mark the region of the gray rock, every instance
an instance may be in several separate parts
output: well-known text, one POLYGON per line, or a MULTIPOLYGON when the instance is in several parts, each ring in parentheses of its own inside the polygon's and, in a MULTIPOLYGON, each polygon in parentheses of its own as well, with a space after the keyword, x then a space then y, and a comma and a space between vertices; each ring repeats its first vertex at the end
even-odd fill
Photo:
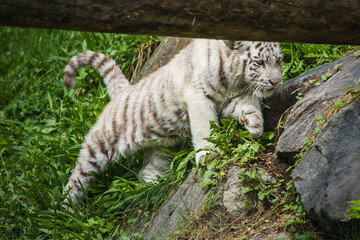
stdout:
MULTIPOLYGON (((250 206, 249 204, 253 205, 254 201, 259 206, 263 205, 263 202, 259 201, 252 196, 243 193, 242 191, 246 186, 244 183, 240 182, 238 176, 240 172, 240 167, 234 166, 228 171, 227 176, 227 180, 224 186, 222 191, 219 192, 222 197, 222 204, 226 209, 228 213, 235 214, 243 213, 251 210, 250 206)), ((270 173, 266 172, 262 174, 257 173, 257 177, 261 182, 265 182, 269 183, 277 180, 270 173)))
POLYGON ((282 159, 293 160, 294 155, 298 153, 304 146, 304 139, 310 136, 317 125, 316 117, 319 116, 325 115, 334 100, 347 93, 347 89, 356 85, 360 75, 360 59, 353 58, 348 62, 344 63, 344 68, 342 71, 338 72, 325 82, 319 86, 311 90, 300 100, 292 108, 285 125, 284 131, 279 138, 276 148, 276 155, 282 159))
POLYGON ((136 232, 143 234, 144 239, 163 239, 167 237, 171 237, 174 232, 178 230, 183 222, 200 208, 205 201, 205 197, 210 188, 202 189, 198 182, 203 178, 198 174, 192 172, 187 178, 184 182, 175 193, 171 197, 168 201, 160 210, 153 219, 151 219, 149 223, 144 224, 137 229, 136 232))
POLYGON ((258 172, 257 177, 262 181, 260 182, 267 183, 271 183, 277 180, 276 179, 274 176, 273 176, 268 172, 264 172, 263 174, 259 174, 258 172))
MULTIPOLYGON (((352 207, 347 201, 360 199, 360 113, 360 99, 345 107, 332 117, 329 122, 325 125, 313 144, 293 171, 292 175, 297 192, 301 195, 301 199, 306 210, 312 217, 320 223, 322 227, 329 228, 328 223, 332 221, 346 221, 345 213, 352 207)), ((360 65, 359 68, 355 73, 360 74, 360 65)), ((351 78, 354 73, 347 72, 351 78)))
POLYGON ((222 204, 226 209, 228 213, 235 214, 242 213, 246 211, 247 211, 246 206, 249 201, 252 202, 252 201, 248 196, 243 193, 242 194, 242 190, 245 186, 241 183, 240 184, 238 176, 239 174, 239 167, 233 167, 229 170, 228 175, 228 179, 225 184, 223 193, 222 194, 222 204))

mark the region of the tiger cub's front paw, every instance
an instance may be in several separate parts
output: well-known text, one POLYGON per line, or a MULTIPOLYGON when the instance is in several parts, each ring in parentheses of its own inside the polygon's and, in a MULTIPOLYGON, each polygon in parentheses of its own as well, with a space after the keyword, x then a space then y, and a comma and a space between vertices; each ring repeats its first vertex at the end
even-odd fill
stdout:
POLYGON ((255 109, 251 109, 247 110, 244 110, 241 115, 240 120, 245 126, 246 129, 251 133, 252 133, 253 138, 259 138, 262 136, 263 132, 263 121, 262 114, 259 110, 255 109))
POLYGON ((210 155, 214 153, 211 151, 199 151, 201 152, 197 152, 195 156, 196 164, 198 167, 199 165, 199 163, 201 159, 207 155, 210 155))

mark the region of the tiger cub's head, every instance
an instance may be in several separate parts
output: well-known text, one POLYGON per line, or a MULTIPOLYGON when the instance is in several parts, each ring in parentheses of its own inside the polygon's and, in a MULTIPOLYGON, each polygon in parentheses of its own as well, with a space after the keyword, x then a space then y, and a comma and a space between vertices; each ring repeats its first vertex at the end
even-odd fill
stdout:
POLYGON ((246 84, 245 90, 259 97, 269 97, 274 91, 277 88, 281 85, 282 65, 282 56, 279 45, 278 43, 266 42, 253 42, 225 41, 226 45, 230 48, 230 60, 238 63, 236 78, 244 84, 246 84))

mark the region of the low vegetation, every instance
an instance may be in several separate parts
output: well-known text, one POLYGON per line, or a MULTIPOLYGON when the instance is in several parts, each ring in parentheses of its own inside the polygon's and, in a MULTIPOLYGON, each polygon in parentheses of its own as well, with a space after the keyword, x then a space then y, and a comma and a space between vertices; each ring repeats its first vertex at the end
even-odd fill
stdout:
MULTIPOLYGON (((102 52, 116 61, 129 79, 142 65, 160 39, 148 36, 133 36, 114 34, 108 34, 0 27, 0 214, 0 239, 125 239, 129 237, 126 231, 130 226, 134 226, 143 218, 150 218, 176 188, 189 171, 194 168, 194 153, 190 145, 179 153, 173 153, 174 159, 166 176, 160 180, 158 185, 142 183, 137 180, 137 174, 141 166, 142 154, 140 153, 129 159, 120 159, 106 172, 97 176, 97 184, 91 189, 83 204, 72 213, 61 207, 64 199, 62 190, 76 161, 79 150, 84 137, 109 99, 101 78, 96 72, 89 68, 82 68, 77 75, 78 88, 69 90, 63 86, 63 70, 68 60, 80 52, 88 49, 102 52)), ((276 177, 276 181, 266 186, 253 177, 262 170, 267 158, 259 157, 258 149, 264 156, 271 146, 267 146, 272 134, 268 132, 262 141, 256 142, 233 121, 225 120, 222 126, 213 125, 213 136, 208 140, 217 144, 220 158, 212 162, 204 163, 204 169, 219 168, 217 172, 204 171, 204 185, 216 185, 222 178, 226 169, 231 165, 238 165, 243 169, 240 178, 249 184, 247 192, 270 204, 271 212, 267 215, 256 215, 247 222, 235 221, 236 225, 232 225, 230 220, 221 228, 217 228, 218 234, 225 236, 248 236, 251 232, 247 228, 257 228, 268 221, 279 219, 278 229, 289 231, 303 239, 307 236, 315 236, 306 218, 299 199, 285 171, 276 177), (246 154, 246 161, 239 160, 239 154, 246 154), (227 229, 238 227, 233 235, 227 229)), ((312 68, 339 57, 351 48, 346 46, 290 44, 281 44, 284 55, 284 79, 292 78, 312 68)), ((208 213, 222 212, 210 207, 198 219, 196 226, 209 226, 208 218, 223 217, 216 214, 212 216, 208 213)), ((194 237, 187 232, 183 232, 183 236, 194 237)), ((209 234, 214 229, 206 228, 209 234)), ((358 215, 358 208, 353 209, 358 215)))

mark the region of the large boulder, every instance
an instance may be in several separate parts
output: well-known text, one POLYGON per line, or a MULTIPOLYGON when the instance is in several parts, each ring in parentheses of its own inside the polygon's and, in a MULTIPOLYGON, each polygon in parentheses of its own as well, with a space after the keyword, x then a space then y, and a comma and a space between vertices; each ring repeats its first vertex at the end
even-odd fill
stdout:
MULTIPOLYGON (((302 202, 306 210, 324 229, 329 230, 331 225, 337 221, 345 221, 349 220, 345 215, 351 207, 348 201, 360 199, 360 119, 360 101, 351 102, 351 96, 348 89, 355 88, 360 79, 360 60, 355 55, 350 55, 331 64, 332 66, 341 67, 341 71, 329 72, 330 78, 318 86, 309 90, 290 110, 283 132, 280 136, 276 146, 276 153, 279 159, 293 161, 296 154, 310 146, 303 156, 300 162, 295 168, 292 174, 296 190, 300 194, 302 202), (336 113, 340 104, 343 108, 336 113), (304 145, 307 138, 308 146, 304 145)), ((316 74, 322 68, 311 71, 316 74)), ((297 81, 301 80, 304 76, 300 76, 297 81)))
POLYGON ((317 117, 325 118, 334 102, 348 93, 348 89, 355 86, 360 76, 360 59, 351 54, 349 56, 316 69, 291 81, 288 85, 300 86, 299 91, 306 92, 303 98, 296 102, 296 104, 292 107, 285 123, 284 130, 279 139, 276 146, 276 152, 278 157, 288 161, 292 161, 295 155, 303 149, 304 145, 304 140, 312 135, 314 130, 319 124, 317 117), (316 82, 323 83, 316 87, 308 82, 313 79, 312 83, 316 82), (320 77, 325 73, 330 78, 325 81, 320 77), (312 85, 312 89, 308 90, 308 85, 312 85), (312 78, 307 77, 311 74, 312 78))
POLYGON ((292 174, 297 192, 300 194, 304 206, 308 213, 324 227, 328 229, 333 221, 344 221, 348 220, 345 216, 352 206, 347 201, 360 199, 360 113, 360 99, 341 109, 323 128, 310 148, 305 154, 300 162, 294 169, 292 174))

